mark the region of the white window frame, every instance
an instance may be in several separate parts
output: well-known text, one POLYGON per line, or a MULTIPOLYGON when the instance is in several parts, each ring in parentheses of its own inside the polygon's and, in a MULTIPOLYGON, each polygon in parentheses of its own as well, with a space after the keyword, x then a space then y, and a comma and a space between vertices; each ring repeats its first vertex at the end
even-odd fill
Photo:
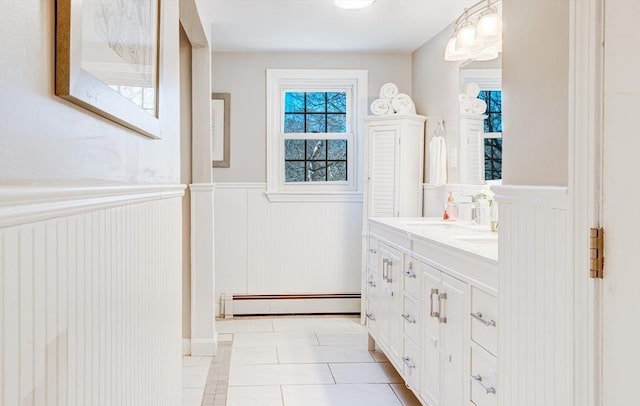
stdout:
POLYGON ((266 75, 267 95, 267 196, 270 201, 362 201, 362 169, 363 155, 362 151, 364 126, 362 118, 367 113, 367 92, 368 72, 364 70, 317 70, 267 69, 266 75), (285 156, 284 143, 285 139, 347 139, 347 182, 285 182, 285 156), (345 92, 347 96, 346 133, 284 133, 284 100, 286 92, 345 92))
MULTIPOLYGON (((472 83, 476 83, 479 87, 481 91, 502 91, 502 69, 462 69, 459 74, 460 88, 464 89, 467 84, 472 83)), ((488 139, 502 138, 502 132, 494 132, 492 133, 483 133, 483 140, 488 139)), ((502 184, 502 179, 497 180, 485 180, 485 183, 490 184, 502 184)), ((484 170, 483 172, 483 179, 484 177, 484 170)))

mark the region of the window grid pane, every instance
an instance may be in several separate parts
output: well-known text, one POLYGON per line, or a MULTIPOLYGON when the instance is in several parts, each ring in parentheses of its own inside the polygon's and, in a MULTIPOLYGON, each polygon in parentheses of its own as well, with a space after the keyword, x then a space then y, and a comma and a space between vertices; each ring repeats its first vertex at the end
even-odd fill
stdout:
POLYGON ((487 106, 487 110, 485 114, 488 116, 484 122, 484 133, 491 133, 502 132, 502 111, 501 107, 502 103, 501 96, 501 91, 481 91, 478 96, 478 98, 484 100, 487 106))
POLYGON ((335 182, 348 180, 347 173, 347 140, 343 139, 337 140, 325 140, 309 139, 301 140, 287 139, 285 142, 285 182, 335 182))
POLYGON ((346 133, 346 113, 347 109, 346 96, 346 92, 285 92, 284 119, 284 133, 346 133))

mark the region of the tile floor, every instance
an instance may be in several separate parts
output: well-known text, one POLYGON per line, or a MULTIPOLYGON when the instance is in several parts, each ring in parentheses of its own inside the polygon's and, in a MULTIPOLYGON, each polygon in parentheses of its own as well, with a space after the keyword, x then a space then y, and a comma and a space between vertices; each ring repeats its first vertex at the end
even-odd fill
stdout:
POLYGON ((223 366, 214 366, 219 360, 214 359, 207 382, 207 360, 211 364, 211 358, 204 359, 185 357, 183 379, 183 406, 215 405, 240 406, 418 406, 419 402, 404 385, 400 377, 381 352, 367 352, 367 337, 365 328, 360 325, 357 317, 306 317, 239 318, 217 321, 216 326, 221 342, 232 341, 227 382, 223 382, 224 371, 219 371, 223 366), (218 390, 211 390, 212 374, 217 374, 218 390), (213 395, 225 389, 227 393, 217 396, 213 395))

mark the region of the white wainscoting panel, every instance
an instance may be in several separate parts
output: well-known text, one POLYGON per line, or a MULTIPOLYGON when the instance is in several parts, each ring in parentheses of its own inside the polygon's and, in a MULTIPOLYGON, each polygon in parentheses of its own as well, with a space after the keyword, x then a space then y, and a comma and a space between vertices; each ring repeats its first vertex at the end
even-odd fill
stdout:
MULTIPOLYGON (((270 202, 265 195, 266 185, 262 183, 217 183, 215 187, 215 208, 216 228, 215 233, 216 255, 216 306, 220 305, 221 294, 277 294, 310 293, 360 293, 360 258, 362 202, 270 202)), ((344 311, 353 311, 351 306, 344 311)))
POLYGON ((498 368, 499 406, 564 406, 573 404, 573 331, 574 323, 573 272, 568 265, 569 256, 568 201, 567 187, 550 187, 500 186, 494 188, 500 209, 499 282, 499 364, 498 368))
POLYGON ((181 397, 181 198, 183 186, 159 186, 155 187, 78 188, 0 188, 0 341, 0 405, 178 405, 181 397))

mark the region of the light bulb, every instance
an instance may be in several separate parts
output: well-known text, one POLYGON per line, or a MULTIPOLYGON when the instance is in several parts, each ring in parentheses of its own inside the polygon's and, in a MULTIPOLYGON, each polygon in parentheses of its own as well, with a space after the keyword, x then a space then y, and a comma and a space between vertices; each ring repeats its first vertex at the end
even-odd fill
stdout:
POLYGON ((494 8, 480 18, 477 24, 475 33, 477 42, 488 44, 495 43, 501 40, 502 36, 502 25, 500 17, 494 8))
POLYGON ((334 2, 335 6, 340 8, 347 9, 355 9, 364 8, 369 6, 373 4, 376 0, 335 0, 334 2))
POLYGON ((472 51, 474 47, 475 33, 475 29, 474 25, 469 22, 460 28, 456 36, 455 48, 456 52, 468 52, 472 51))
POLYGON ((467 52, 456 51, 456 37, 454 36, 449 39, 445 51, 444 59, 447 61, 459 61, 464 60, 469 58, 469 53, 467 52))

